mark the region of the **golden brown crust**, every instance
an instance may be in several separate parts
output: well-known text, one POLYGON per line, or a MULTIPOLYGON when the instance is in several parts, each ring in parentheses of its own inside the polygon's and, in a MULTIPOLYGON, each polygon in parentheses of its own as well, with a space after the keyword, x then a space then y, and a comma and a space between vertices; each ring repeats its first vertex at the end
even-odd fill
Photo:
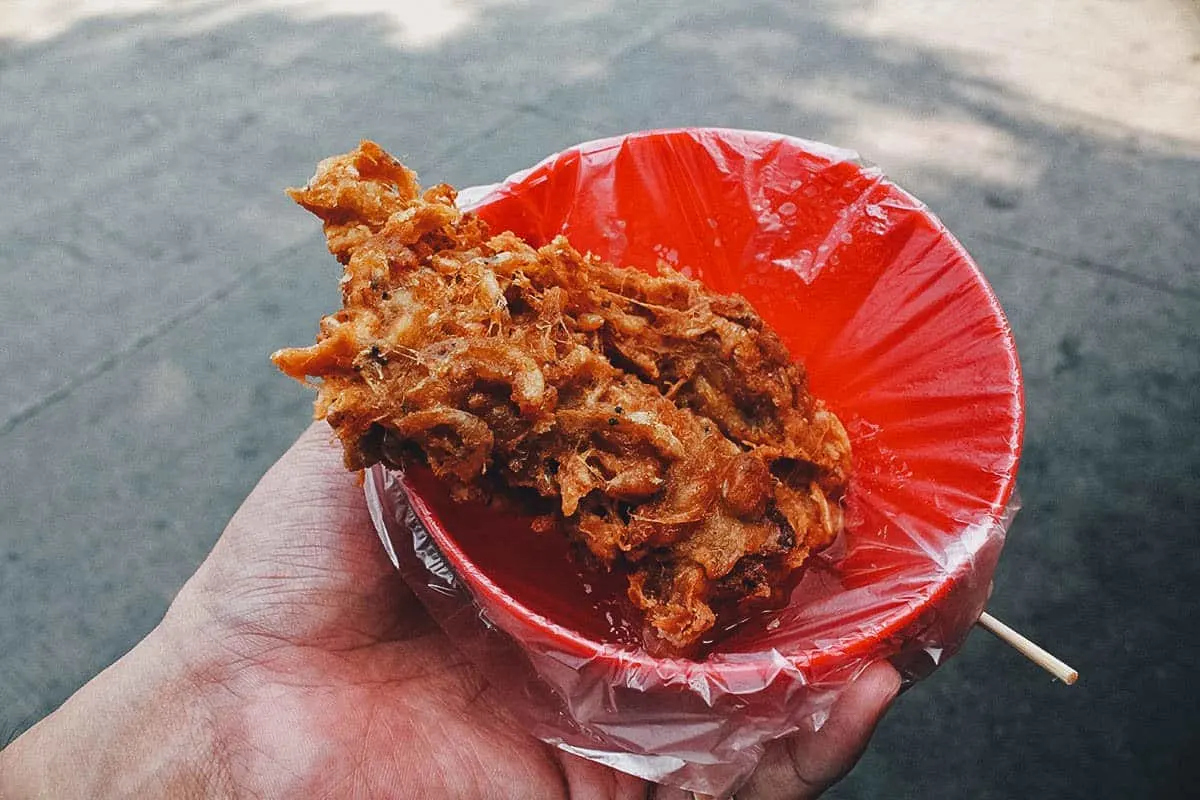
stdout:
POLYGON ((490 237, 484 222, 455 208, 452 188, 438 185, 421 194, 414 175, 370 141, 349 154, 324 161, 307 187, 289 193, 324 221, 329 248, 345 266, 342 309, 322 320, 316 345, 278 351, 272 360, 297 380, 320 379, 314 413, 328 420, 344 443, 348 468, 399 461, 404 448, 415 447, 458 497, 478 496, 486 482, 532 491, 554 502, 568 531, 604 564, 625 560, 635 565, 628 595, 646 615, 648 642, 681 653, 693 647, 715 622, 714 608, 771 597, 811 550, 827 543, 841 527, 838 503, 849 471, 849 443, 839 420, 808 394, 803 371, 743 298, 719 296, 662 265, 658 277, 578 254, 562 236, 536 250, 509 232, 490 237))

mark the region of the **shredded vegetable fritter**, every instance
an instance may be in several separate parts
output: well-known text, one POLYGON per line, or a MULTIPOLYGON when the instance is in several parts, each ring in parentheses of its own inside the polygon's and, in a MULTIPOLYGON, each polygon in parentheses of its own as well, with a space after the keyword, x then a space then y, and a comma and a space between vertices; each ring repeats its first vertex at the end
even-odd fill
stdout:
POLYGON ((322 162, 308 186, 289 194, 323 221, 330 250, 344 266, 341 310, 322 320, 316 345, 275 352, 273 361, 297 380, 319 379, 314 415, 327 420, 344 443, 346 465, 355 470, 380 462, 400 466, 415 451, 461 500, 495 492, 534 494, 552 502, 558 523, 601 564, 630 563, 629 597, 645 614, 647 646, 656 652, 688 653, 724 611, 779 597, 786 576, 841 528, 840 504, 851 460, 848 439, 838 419, 807 392, 804 372, 743 298, 717 295, 661 264, 657 275, 613 266, 576 251, 562 236, 536 249, 509 232, 491 236, 484 221, 455 207, 455 190, 442 184, 421 192, 414 174, 373 143, 364 141, 354 152, 322 162))

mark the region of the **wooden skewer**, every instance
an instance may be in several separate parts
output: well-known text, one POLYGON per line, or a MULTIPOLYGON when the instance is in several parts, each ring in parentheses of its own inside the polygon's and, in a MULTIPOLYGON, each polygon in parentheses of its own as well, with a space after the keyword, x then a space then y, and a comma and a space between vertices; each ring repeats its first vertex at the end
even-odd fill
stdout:
POLYGON ((979 625, 1015 649, 1024 656, 1067 685, 1073 685, 1078 680, 1078 672, 1050 653, 986 612, 977 620, 979 625))

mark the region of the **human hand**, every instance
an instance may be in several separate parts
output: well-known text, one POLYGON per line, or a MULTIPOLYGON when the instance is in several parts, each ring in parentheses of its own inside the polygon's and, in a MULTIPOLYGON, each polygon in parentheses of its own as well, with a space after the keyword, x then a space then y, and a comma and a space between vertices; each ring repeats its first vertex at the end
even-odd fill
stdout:
MULTIPOLYGON (((266 475, 235 515, 207 560, 183 588, 160 625, 134 649, 0 754, 0 797, 392 797, 679 798, 690 794, 660 787, 554 749, 527 735, 409 592, 377 543, 356 476, 346 472, 327 426, 313 425, 266 475)), ((737 794, 739 800, 815 797, 853 767, 900 684, 890 664, 873 664, 840 698, 820 732, 803 732, 771 745, 755 774, 737 794)))

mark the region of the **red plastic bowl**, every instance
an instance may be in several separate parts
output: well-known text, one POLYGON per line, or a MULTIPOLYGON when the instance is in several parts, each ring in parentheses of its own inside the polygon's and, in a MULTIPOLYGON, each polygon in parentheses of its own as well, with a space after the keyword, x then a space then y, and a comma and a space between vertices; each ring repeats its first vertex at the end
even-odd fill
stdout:
POLYGON ((489 508, 451 503, 427 471, 411 470, 401 478, 412 506, 439 549, 490 620, 528 651, 552 651, 573 669, 601 671, 606 681, 653 673, 653 685, 720 686, 734 694, 755 692, 770 684, 780 669, 796 671, 807 686, 833 682, 879 657, 895 656, 907 647, 953 650, 979 614, 1000 548, 1020 454, 1023 423, 1022 387, 1014 339, 994 294, 963 248, 922 204, 847 151, 776 134, 718 129, 686 129, 632 134, 575 146, 487 191, 473 209, 497 231, 510 229, 536 245, 564 233, 576 247, 616 263, 650 269, 662 258, 716 290, 745 296, 809 370, 812 391, 840 415, 852 437, 854 471, 846 501, 848 527, 841 541, 811 564, 785 608, 731 635, 704 661, 655 659, 605 633, 604 604, 623 591, 623 578, 579 575, 565 559, 565 548, 529 531, 527 519, 497 519, 489 508))

